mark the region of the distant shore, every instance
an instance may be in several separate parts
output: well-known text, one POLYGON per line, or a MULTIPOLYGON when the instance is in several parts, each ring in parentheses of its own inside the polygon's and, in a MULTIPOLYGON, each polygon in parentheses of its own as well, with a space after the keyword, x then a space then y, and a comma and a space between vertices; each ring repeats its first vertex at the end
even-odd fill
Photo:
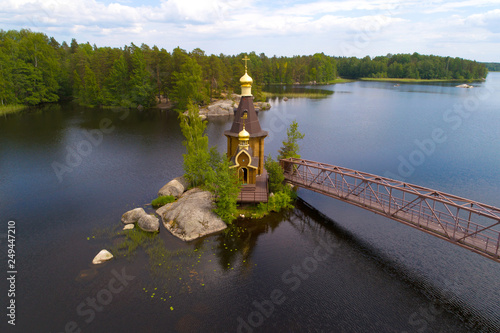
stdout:
POLYGON ((385 82, 414 83, 447 83, 468 82, 476 82, 485 80, 483 79, 429 79, 421 79, 399 78, 361 78, 357 80, 364 81, 372 81, 385 82))
POLYGON ((284 83, 270 83, 265 85, 272 86, 285 86, 296 85, 300 86, 309 85, 325 85, 341 83, 347 83, 356 81, 356 79, 349 79, 337 77, 336 79, 324 82, 311 81, 307 82, 284 83))

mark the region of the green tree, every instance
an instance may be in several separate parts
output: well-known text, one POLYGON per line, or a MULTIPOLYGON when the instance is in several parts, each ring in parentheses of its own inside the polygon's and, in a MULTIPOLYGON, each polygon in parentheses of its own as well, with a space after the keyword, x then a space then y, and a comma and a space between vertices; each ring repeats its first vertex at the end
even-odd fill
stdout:
POLYGON ((284 176, 284 172, 279 162, 274 160, 270 154, 266 159, 265 163, 265 167, 268 173, 269 179, 269 190, 272 194, 267 203, 259 203, 257 207, 257 215, 262 216, 271 211, 279 212, 283 209, 293 208, 292 202, 297 196, 295 191, 290 187, 284 183, 285 178, 284 176))
POLYGON ((210 150, 210 159, 211 169, 208 173, 207 184, 207 188, 214 194, 216 207, 214 211, 223 221, 229 224, 237 217, 237 202, 241 185, 241 184, 235 168, 230 168, 230 162, 226 154, 220 154, 215 147, 210 150))
POLYGON ((207 174, 211 168, 210 167, 210 154, 208 144, 208 138, 204 132, 206 127, 206 121, 202 121, 199 115, 199 111, 197 106, 190 102, 188 104, 187 116, 180 112, 180 126, 183 134, 186 139, 183 143, 186 147, 187 152, 183 156, 184 158, 183 163, 186 179, 194 186, 202 186, 206 184, 207 174))
POLYGON ((185 62, 181 67, 179 72, 174 73, 174 86, 172 95, 172 99, 176 102, 176 108, 180 111, 184 111, 190 102, 193 103, 199 104, 207 100, 202 92, 203 88, 202 73, 201 66, 193 59, 187 58, 185 62))
POLYGON ((0 47, 0 105, 16 103, 16 99, 14 93, 13 85, 12 80, 12 64, 10 60, 7 55, 3 51, 0 47))
POLYGON ((95 74, 87 64, 85 70, 84 80, 85 88, 85 96, 84 100, 87 105, 94 106, 100 104, 100 90, 96 78, 95 74))
POLYGON ((154 103, 154 88, 151 82, 151 77, 150 73, 146 70, 146 66, 143 53, 140 48, 134 48, 132 56, 132 74, 130 78, 131 97, 131 101, 136 105, 141 105, 145 107, 151 107, 154 103))
POLYGON ((110 94, 110 99, 108 104, 113 105, 119 105, 125 107, 131 106, 130 98, 129 93, 130 90, 129 85, 129 74, 128 67, 127 63, 123 54, 116 60, 114 62, 108 78, 106 81, 106 87, 110 94))
POLYGON ((91 69, 87 63, 85 66, 83 78, 82 78, 75 69, 74 74, 74 92, 75 96, 80 104, 88 106, 94 106, 100 104, 100 92, 94 72, 91 69))
POLYGON ((293 121, 287 130, 287 140, 282 142, 283 146, 279 150, 278 160, 282 159, 291 158, 300 158, 299 152, 300 148, 298 144, 298 141, 304 138, 305 135, 301 133, 298 129, 298 123, 295 121, 293 121))
POLYGON ((268 211, 280 212, 283 209, 289 209, 294 208, 293 204, 292 204, 294 199, 291 195, 292 191, 282 191, 274 193, 274 195, 269 198, 267 205, 263 203, 259 203, 258 208, 260 210, 265 209, 268 211))
POLYGON ((266 158, 264 166, 268 173, 269 179, 269 192, 276 193, 280 191, 283 191, 284 187, 283 183, 285 178, 283 171, 279 162, 273 159, 271 155, 266 158))

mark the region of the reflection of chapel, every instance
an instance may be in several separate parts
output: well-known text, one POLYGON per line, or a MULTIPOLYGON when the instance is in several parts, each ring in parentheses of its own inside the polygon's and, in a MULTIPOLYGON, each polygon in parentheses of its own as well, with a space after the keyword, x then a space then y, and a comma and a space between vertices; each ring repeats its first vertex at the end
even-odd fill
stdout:
MULTIPOLYGON (((239 202, 267 202, 267 173, 264 167, 264 138, 268 136, 268 132, 261 129, 257 114, 254 108, 253 99, 251 92, 252 79, 247 72, 247 66, 245 63, 245 73, 240 80, 242 88, 242 95, 231 129, 224 132, 227 139, 227 155, 231 160, 231 164, 230 168, 236 168, 240 179, 243 184, 240 195, 239 202)), ((250 60, 245 56, 244 61, 250 60)))

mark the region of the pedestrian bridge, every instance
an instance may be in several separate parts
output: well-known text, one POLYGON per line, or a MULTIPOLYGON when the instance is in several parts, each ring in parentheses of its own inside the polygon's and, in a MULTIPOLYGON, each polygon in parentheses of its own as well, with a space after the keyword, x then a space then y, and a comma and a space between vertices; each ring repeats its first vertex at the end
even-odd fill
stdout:
POLYGON ((500 208, 495 207, 423 187, 363 172, 318 162, 301 159, 290 158, 279 160, 284 172, 285 180, 294 185, 326 195, 349 203, 397 221, 477 253, 500 263, 500 208))

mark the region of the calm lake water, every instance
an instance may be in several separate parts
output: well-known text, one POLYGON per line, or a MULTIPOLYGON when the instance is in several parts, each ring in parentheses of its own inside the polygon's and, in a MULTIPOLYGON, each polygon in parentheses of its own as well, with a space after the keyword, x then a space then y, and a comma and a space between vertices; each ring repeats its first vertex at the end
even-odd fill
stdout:
MULTIPOLYGON (((500 332, 500 265, 462 248, 364 210, 300 188, 297 208, 256 221, 239 220, 232 230, 187 244, 173 237, 162 227, 158 238, 170 252, 165 261, 152 261, 142 249, 130 258, 119 258, 94 268, 90 261, 100 250, 118 241, 102 235, 102 230, 120 226, 120 216, 127 210, 149 204, 164 183, 182 173, 183 139, 175 112, 88 109, 65 104, 44 106, 28 112, 0 118, 0 257, 6 277, 7 249, 7 221, 16 221, 16 327, 7 324, 7 279, 0 282, 1 308, 0 332, 500 332)), ((485 83, 474 83, 474 89, 455 88, 453 84, 395 84, 382 82, 358 82, 310 88, 334 91, 324 99, 272 99, 272 109, 259 114, 262 127, 270 132, 265 151, 275 156, 291 121, 296 120, 306 137, 301 143, 301 157, 396 178, 500 207, 500 73, 490 73, 485 83), (447 139, 432 143, 433 132, 439 128, 447 139)), ((224 132, 233 119, 210 120, 207 131, 211 144, 225 150, 224 132)))

